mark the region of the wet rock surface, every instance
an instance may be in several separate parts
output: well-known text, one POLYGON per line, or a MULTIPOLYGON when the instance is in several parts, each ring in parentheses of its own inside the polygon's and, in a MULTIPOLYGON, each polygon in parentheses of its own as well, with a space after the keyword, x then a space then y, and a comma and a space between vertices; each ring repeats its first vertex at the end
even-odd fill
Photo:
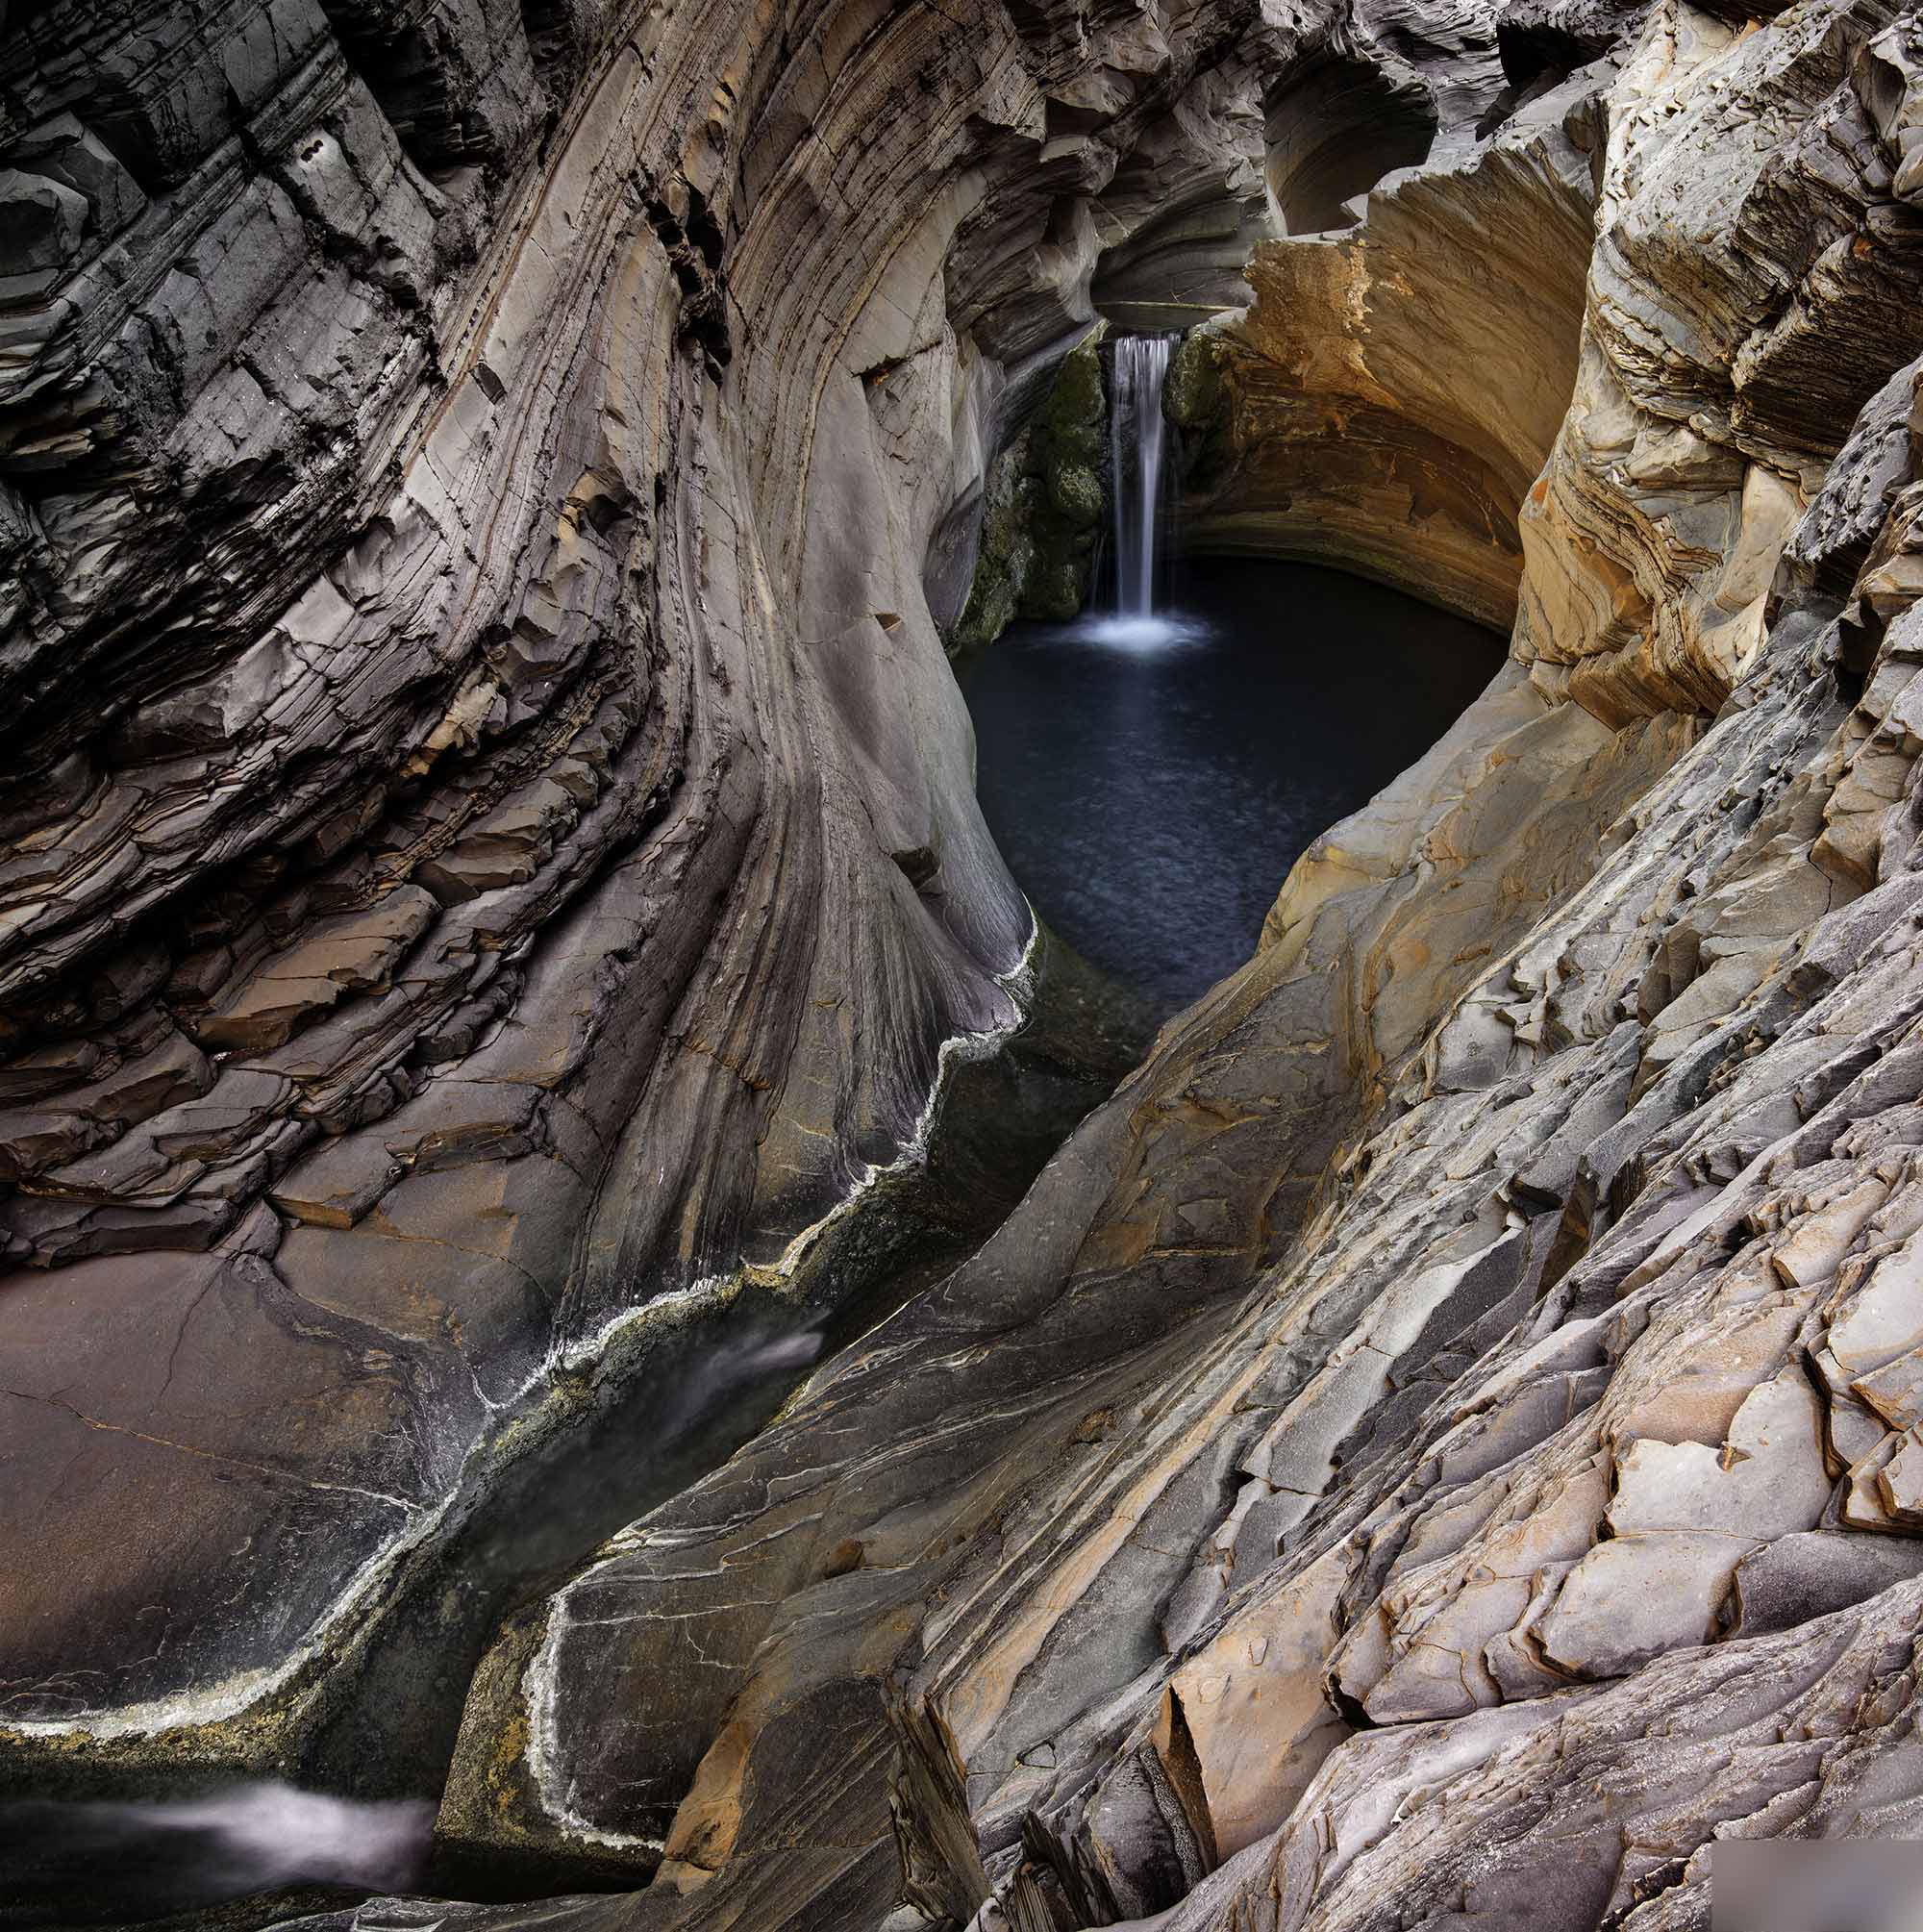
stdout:
POLYGON ((437 1829, 446 1856, 627 1892, 497 1905, 379 1898, 305 1926, 963 1928, 1704 1925, 1718 1841, 1913 1836, 1923 1461, 1918 602, 1916 23, 1876 0, 1812 0, 1759 17, 1533 2, 1509 9, 874 11, 593 13, 175 13, 117 40, 64 5, 8 23, 9 388, 0 432, 8 677, 22 754, 7 815, 11 1279, 0 1299, 11 1409, 8 1744, 22 1776, 271 1759, 357 1670, 385 1568, 436 1535, 477 1441, 596 1361, 629 1311, 782 1274, 793 1239, 912 1141, 945 1039, 1008 1023, 1028 923, 973 814, 965 735, 936 634, 964 604, 985 476, 1090 320, 1102 252, 1194 192, 1357 217, 1256 249, 1249 308, 1210 324, 1172 392, 1200 447, 1188 482, 1224 539, 1347 563, 1514 627, 1510 664, 1433 750, 1294 866, 1251 962, 1163 1031, 977 1253, 824 1356, 765 1428, 501 1622, 471 1679, 437 1829), (1356 202, 1353 104, 1389 101, 1402 170, 1356 202), (1267 124, 1315 71, 1339 81, 1293 146, 1267 124))
POLYGON ((1063 355, 1036 418, 1019 433, 988 469, 973 578, 966 605, 949 635, 950 647, 959 653, 993 642, 1016 616, 1069 618, 1083 609, 1093 586, 1097 534, 1112 503, 1109 441, 1110 403, 1100 354, 1100 326, 1063 355))

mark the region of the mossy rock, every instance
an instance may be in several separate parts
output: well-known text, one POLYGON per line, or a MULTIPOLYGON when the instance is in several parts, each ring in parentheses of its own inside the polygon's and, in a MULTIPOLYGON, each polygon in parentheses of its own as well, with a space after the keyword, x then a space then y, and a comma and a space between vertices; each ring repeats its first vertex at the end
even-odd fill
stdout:
POLYGON ((1199 328, 1184 338, 1173 352, 1164 382, 1162 411, 1167 419, 1188 430, 1207 430, 1214 427, 1226 407, 1227 399, 1221 372, 1217 343, 1211 332, 1199 328))
POLYGON ((954 626, 948 641, 951 650, 966 650, 994 640, 1013 619, 1018 608, 1019 587, 1007 558, 983 558, 978 564, 967 605, 954 626))
POLYGON ((1098 327, 1063 359, 1037 416, 994 464, 989 478, 976 570, 966 606, 948 638, 951 650, 963 650, 992 641, 1015 615, 1063 622, 1079 614, 1086 601, 1093 567, 1094 535, 1107 514, 1108 400, 1098 347, 1104 331, 1098 327))
POLYGON ((1035 559, 1036 547, 1030 526, 1037 511, 1048 509, 1046 494, 1036 479, 1026 473, 1032 458, 1032 438, 1026 430, 993 464, 986 486, 986 498, 976 566, 966 606, 948 636, 949 649, 963 650, 992 641, 1016 615, 1035 559))
POLYGON ((1058 552, 1051 556, 1039 557, 1030 576, 1027 593, 1021 604, 1024 615, 1045 620, 1067 621, 1080 615, 1086 593, 1087 559, 1077 554, 1058 552))
MULTIPOLYGON (((1079 614, 1087 596, 1095 539, 1092 529, 1083 528, 1057 509, 1051 492, 1042 496, 1029 515, 1027 529, 1033 544, 1033 554, 1019 609, 1022 615, 1063 622, 1079 614)), ((1099 486, 1095 501, 1100 509, 1099 486)))
POLYGON ((1093 468, 1079 463, 1060 463, 1051 466, 1047 480, 1050 498, 1056 510, 1077 530, 1092 530, 1102 522, 1106 505, 1106 495, 1101 478, 1093 468))
POLYGON ((1095 470, 1103 463, 1107 439, 1108 406, 1098 347, 1104 331, 1098 328, 1064 357, 1041 414, 1039 439, 1044 465, 1076 464, 1095 470))
POLYGON ((1230 351, 1223 331, 1239 312, 1231 312, 1198 327, 1183 339, 1172 355, 1163 389, 1163 414, 1182 430, 1180 462, 1186 489, 1206 494, 1220 485, 1233 461, 1233 426, 1234 401, 1228 370, 1230 351))
POLYGON ((1025 590, 1035 568, 1036 547, 1024 531, 1008 549, 984 553, 979 561, 967 604, 949 640, 950 649, 962 650, 994 641, 1023 608, 1025 590))
POLYGON ((1098 328, 1063 359, 1033 432, 1033 458, 1045 489, 1045 500, 1031 514, 1029 527, 1035 545, 1035 559, 1020 608, 1024 615, 1062 622, 1078 615, 1086 599, 1092 568, 1093 534, 1107 514, 1108 401, 1099 348, 1104 330, 1098 328))

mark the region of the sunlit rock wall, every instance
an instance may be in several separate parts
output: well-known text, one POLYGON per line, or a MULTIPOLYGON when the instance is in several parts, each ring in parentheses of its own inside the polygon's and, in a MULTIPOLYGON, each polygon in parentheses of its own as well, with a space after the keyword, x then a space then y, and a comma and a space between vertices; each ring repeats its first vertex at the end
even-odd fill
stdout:
MULTIPOLYGON (((1179 539, 1188 549, 1304 558, 1377 577, 1502 630, 1511 622, 1522 563, 1516 515, 1554 441, 1575 375, 1603 135, 1599 100, 1614 69, 1604 60, 1514 108, 1500 98, 1500 72, 1475 73, 1482 86, 1459 104, 1468 117, 1436 136, 1425 167, 1393 172, 1332 232, 1260 244, 1249 263, 1254 305, 1214 318, 1185 344, 1173 410, 1187 438, 1179 539), (1498 126, 1479 138, 1477 114, 1498 126)), ((1380 131, 1378 91, 1343 80, 1343 68, 1323 61, 1286 99, 1311 98, 1332 122, 1348 110, 1352 140, 1375 139, 1380 131)))
POLYGON ((1519 652, 1545 691, 1567 692, 1610 719, 1721 704, 1762 648, 1775 561, 1858 412, 1897 364, 1923 348, 1918 302, 1923 217, 1891 179, 1901 163, 1907 25, 1876 35, 1888 11, 1862 10, 1843 29, 1826 9, 1799 9, 1763 36, 1696 13, 1639 46, 1615 93, 1583 372, 1554 457, 1521 522, 1531 563, 1519 652), (1690 265, 1686 278, 1669 269, 1681 251, 1690 265))
MULTIPOLYGON (((1381 1928, 1429 1919, 1545 1927, 1703 1925, 1717 1835, 1907 1836, 1922 1783, 1911 1740, 1923 1506, 1916 1496, 1919 824, 1914 790, 1916 347, 1886 295, 1917 266, 1907 162, 1918 114, 1913 25, 1850 0, 1791 10, 1740 35, 1671 0, 1636 28, 1589 119, 1595 257, 1562 365, 1577 386, 1568 426, 1520 388, 1480 416, 1481 447, 1533 504, 1513 661, 1430 756, 1303 858, 1251 964, 1164 1030, 1150 1060, 1080 1129, 982 1255, 819 1371, 775 1427, 511 1627, 477 1683, 442 1828, 462 1839, 622 1847, 654 1881, 637 1905, 568 1907, 565 1923, 908 1925, 1381 1928), (1688 475, 1724 508, 1699 567, 1598 650, 1574 586, 1633 581, 1667 513, 1626 452, 1668 423, 1710 452, 1688 475), (1724 247, 1762 149, 1773 233, 1801 261, 1764 331, 1699 332, 1756 254, 1724 247), (1829 334, 1830 433, 1818 439, 1804 387, 1745 374, 1829 334), (1622 346, 1627 261, 1666 234, 1633 287, 1666 389, 1622 346), (1606 382, 1640 396, 1632 435, 1590 439, 1606 382), (1726 212, 1690 231, 1669 198, 1685 181, 1726 212), (1738 618, 1761 598, 1750 642, 1722 651, 1710 605, 1738 618), (1663 652, 1691 681, 1646 679, 1663 652)), ((1541 221, 1543 177, 1502 128, 1371 203, 1437 202, 1509 179, 1517 223, 1541 221)))

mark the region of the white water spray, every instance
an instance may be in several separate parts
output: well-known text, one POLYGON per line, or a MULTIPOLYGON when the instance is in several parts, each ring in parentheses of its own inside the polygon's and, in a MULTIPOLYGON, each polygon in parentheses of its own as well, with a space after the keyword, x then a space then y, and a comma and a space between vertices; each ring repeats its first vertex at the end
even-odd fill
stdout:
POLYGON ((1111 438, 1116 593, 1113 613, 1087 625, 1085 634, 1103 643, 1133 649, 1155 648, 1188 638, 1194 629, 1156 611, 1158 540, 1167 431, 1161 400, 1175 338, 1163 336, 1123 336, 1113 345, 1111 438))
POLYGON ((436 1805, 428 1800, 353 1800, 273 1781, 242 1783, 183 1800, 156 1802, 28 1800, 0 1806, 0 1902, 27 1908, 83 1897, 95 1904, 175 1910, 299 1883, 326 1883, 377 1892, 409 1889, 424 1875, 436 1805))
POLYGON ((1114 343, 1114 390, 1111 418, 1114 482, 1114 531, 1117 590, 1116 613, 1124 618, 1147 618, 1154 614, 1157 561, 1157 536, 1165 434, 1161 398, 1171 349, 1170 337, 1122 336, 1114 343))

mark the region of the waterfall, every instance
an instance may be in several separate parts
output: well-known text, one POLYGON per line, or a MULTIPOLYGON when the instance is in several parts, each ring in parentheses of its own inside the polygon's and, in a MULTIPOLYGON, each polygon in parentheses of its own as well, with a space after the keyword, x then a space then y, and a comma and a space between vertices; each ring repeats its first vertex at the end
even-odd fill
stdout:
POLYGON ((1161 396, 1173 340, 1171 337, 1125 336, 1114 340, 1111 431, 1113 475, 1113 528, 1116 567, 1116 614, 1124 619, 1148 619, 1155 607, 1157 527, 1166 425, 1161 412, 1161 396))

